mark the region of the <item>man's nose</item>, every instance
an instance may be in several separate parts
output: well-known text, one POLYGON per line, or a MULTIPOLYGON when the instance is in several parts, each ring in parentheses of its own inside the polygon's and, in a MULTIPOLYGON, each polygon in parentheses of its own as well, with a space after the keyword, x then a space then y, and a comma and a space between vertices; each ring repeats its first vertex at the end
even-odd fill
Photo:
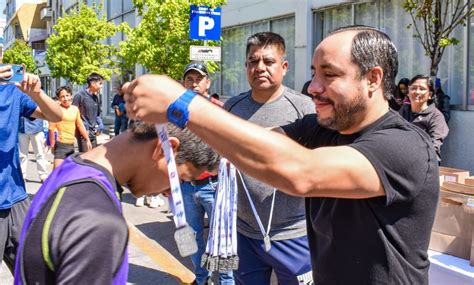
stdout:
POLYGON ((309 86, 308 87, 308 93, 312 95, 316 95, 320 94, 324 92, 324 88, 323 86, 318 79, 314 76, 311 81, 309 86))
POLYGON ((264 60, 259 60, 256 65, 256 70, 259 71, 264 71, 265 69, 265 65, 263 61, 264 60))

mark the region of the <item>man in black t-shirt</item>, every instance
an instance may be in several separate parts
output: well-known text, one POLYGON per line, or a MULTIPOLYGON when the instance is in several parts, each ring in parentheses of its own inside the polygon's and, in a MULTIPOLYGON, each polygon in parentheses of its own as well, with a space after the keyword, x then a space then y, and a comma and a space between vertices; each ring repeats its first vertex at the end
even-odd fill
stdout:
MULTIPOLYGON (((104 79, 100 74, 93 72, 87 78, 87 87, 74 95, 72 104, 78 107, 85 128, 89 136, 92 147, 97 147, 97 136, 100 132, 100 124, 99 119, 101 114, 101 110, 99 94, 102 88, 104 79)), ((81 136, 81 135, 77 130, 76 135, 79 151, 79 152, 83 152, 87 151, 87 140, 81 136)))
MULTIPOLYGON (((198 97, 182 108, 189 112, 187 127, 236 165, 242 171, 291 195, 306 197, 307 226, 312 261, 314 284, 428 284, 429 263, 427 250, 437 204, 439 183, 437 159, 431 140, 422 130, 405 121, 395 112, 389 110, 388 100, 391 96, 398 65, 396 48, 387 35, 373 28, 364 26, 350 26, 335 30, 319 44, 314 53, 312 64, 316 72, 308 89, 316 105, 317 115, 309 115, 277 130, 291 138, 262 128, 228 114, 198 97), (293 139, 306 147, 299 146, 293 139)), ((166 110, 185 90, 167 77, 147 75, 137 79, 126 91, 127 111, 132 117, 137 116, 149 122, 167 121, 166 110)))

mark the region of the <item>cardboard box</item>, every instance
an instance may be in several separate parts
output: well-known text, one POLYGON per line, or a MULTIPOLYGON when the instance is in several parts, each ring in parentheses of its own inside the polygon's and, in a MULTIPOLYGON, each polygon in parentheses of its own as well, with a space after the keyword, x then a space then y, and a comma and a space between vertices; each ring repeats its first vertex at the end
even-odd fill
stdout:
POLYGON ((445 167, 439 167, 440 181, 446 182, 450 182, 465 183, 465 179, 469 177, 470 176, 469 171, 460 169, 445 167))
POLYGON ((444 182, 442 185, 442 190, 446 191, 459 193, 469 195, 474 195, 474 186, 470 185, 453 182, 444 182))
POLYGON ((436 215, 432 231, 429 249, 433 250, 462 258, 470 260, 470 265, 474 267, 474 195, 470 195, 451 191, 451 182, 445 182, 446 188, 443 186, 441 189, 436 215))
POLYGON ((466 178, 464 184, 472 186, 474 186, 474 176, 469 176, 471 177, 466 178))

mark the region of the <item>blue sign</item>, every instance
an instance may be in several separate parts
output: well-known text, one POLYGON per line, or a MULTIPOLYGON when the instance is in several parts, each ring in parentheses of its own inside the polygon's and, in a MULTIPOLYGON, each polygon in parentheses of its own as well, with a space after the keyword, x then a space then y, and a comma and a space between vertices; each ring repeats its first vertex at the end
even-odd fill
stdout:
POLYGON ((207 6, 201 6, 191 5, 190 14, 190 39, 201 40, 215 40, 219 41, 221 34, 221 6, 213 9, 207 6))

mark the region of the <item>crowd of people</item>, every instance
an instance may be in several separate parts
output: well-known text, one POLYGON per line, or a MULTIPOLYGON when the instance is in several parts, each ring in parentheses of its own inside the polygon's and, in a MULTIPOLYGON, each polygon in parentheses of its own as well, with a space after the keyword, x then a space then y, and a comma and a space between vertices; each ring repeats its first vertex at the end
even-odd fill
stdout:
MULTIPOLYGON (((285 40, 274 32, 260 32, 249 37, 246 44, 245 70, 250 88, 223 102, 208 92, 212 83, 205 63, 192 62, 186 66, 179 81, 161 75, 144 75, 118 88, 111 104, 115 115, 114 140, 97 146, 97 137, 101 131, 101 105, 99 93, 105 78, 94 72, 87 79, 87 87, 74 96, 67 85, 56 90, 57 103, 42 92, 38 76, 26 74, 22 83, 0 85, 0 105, 7 108, 0 111, 1 141, 2 171, 0 175, 0 248, 7 264, 15 274, 15 284, 44 284, 57 283, 86 284, 126 284, 128 269, 127 250, 128 234, 119 198, 125 184, 137 198, 137 205, 143 205, 146 196, 153 197, 169 190, 167 159, 154 124, 167 123, 169 142, 175 153, 187 222, 195 233, 198 251, 191 256, 197 284, 212 284, 212 275, 200 262, 205 249, 205 216, 212 219, 220 154, 230 160, 243 173, 238 180, 237 250, 240 261, 238 270, 219 273, 219 284, 269 284, 273 272, 280 284, 369 284, 392 283, 427 284, 429 264, 427 251, 438 198, 439 185, 438 166, 441 160, 441 146, 449 131, 449 97, 442 91, 440 82, 425 75, 404 78, 395 86, 398 64, 396 47, 385 33, 367 26, 349 26, 334 30, 316 47, 311 64, 312 78, 304 86, 302 94, 282 84, 288 68, 285 40), (49 139, 54 155, 54 170, 44 182, 30 206, 22 174, 24 150, 19 151, 20 124, 26 125, 22 130, 32 141, 36 140, 37 129, 30 131, 26 124, 36 118, 49 121, 49 139)), ((0 78, 7 78, 10 72, 7 67, 0 67, 0 78)))

